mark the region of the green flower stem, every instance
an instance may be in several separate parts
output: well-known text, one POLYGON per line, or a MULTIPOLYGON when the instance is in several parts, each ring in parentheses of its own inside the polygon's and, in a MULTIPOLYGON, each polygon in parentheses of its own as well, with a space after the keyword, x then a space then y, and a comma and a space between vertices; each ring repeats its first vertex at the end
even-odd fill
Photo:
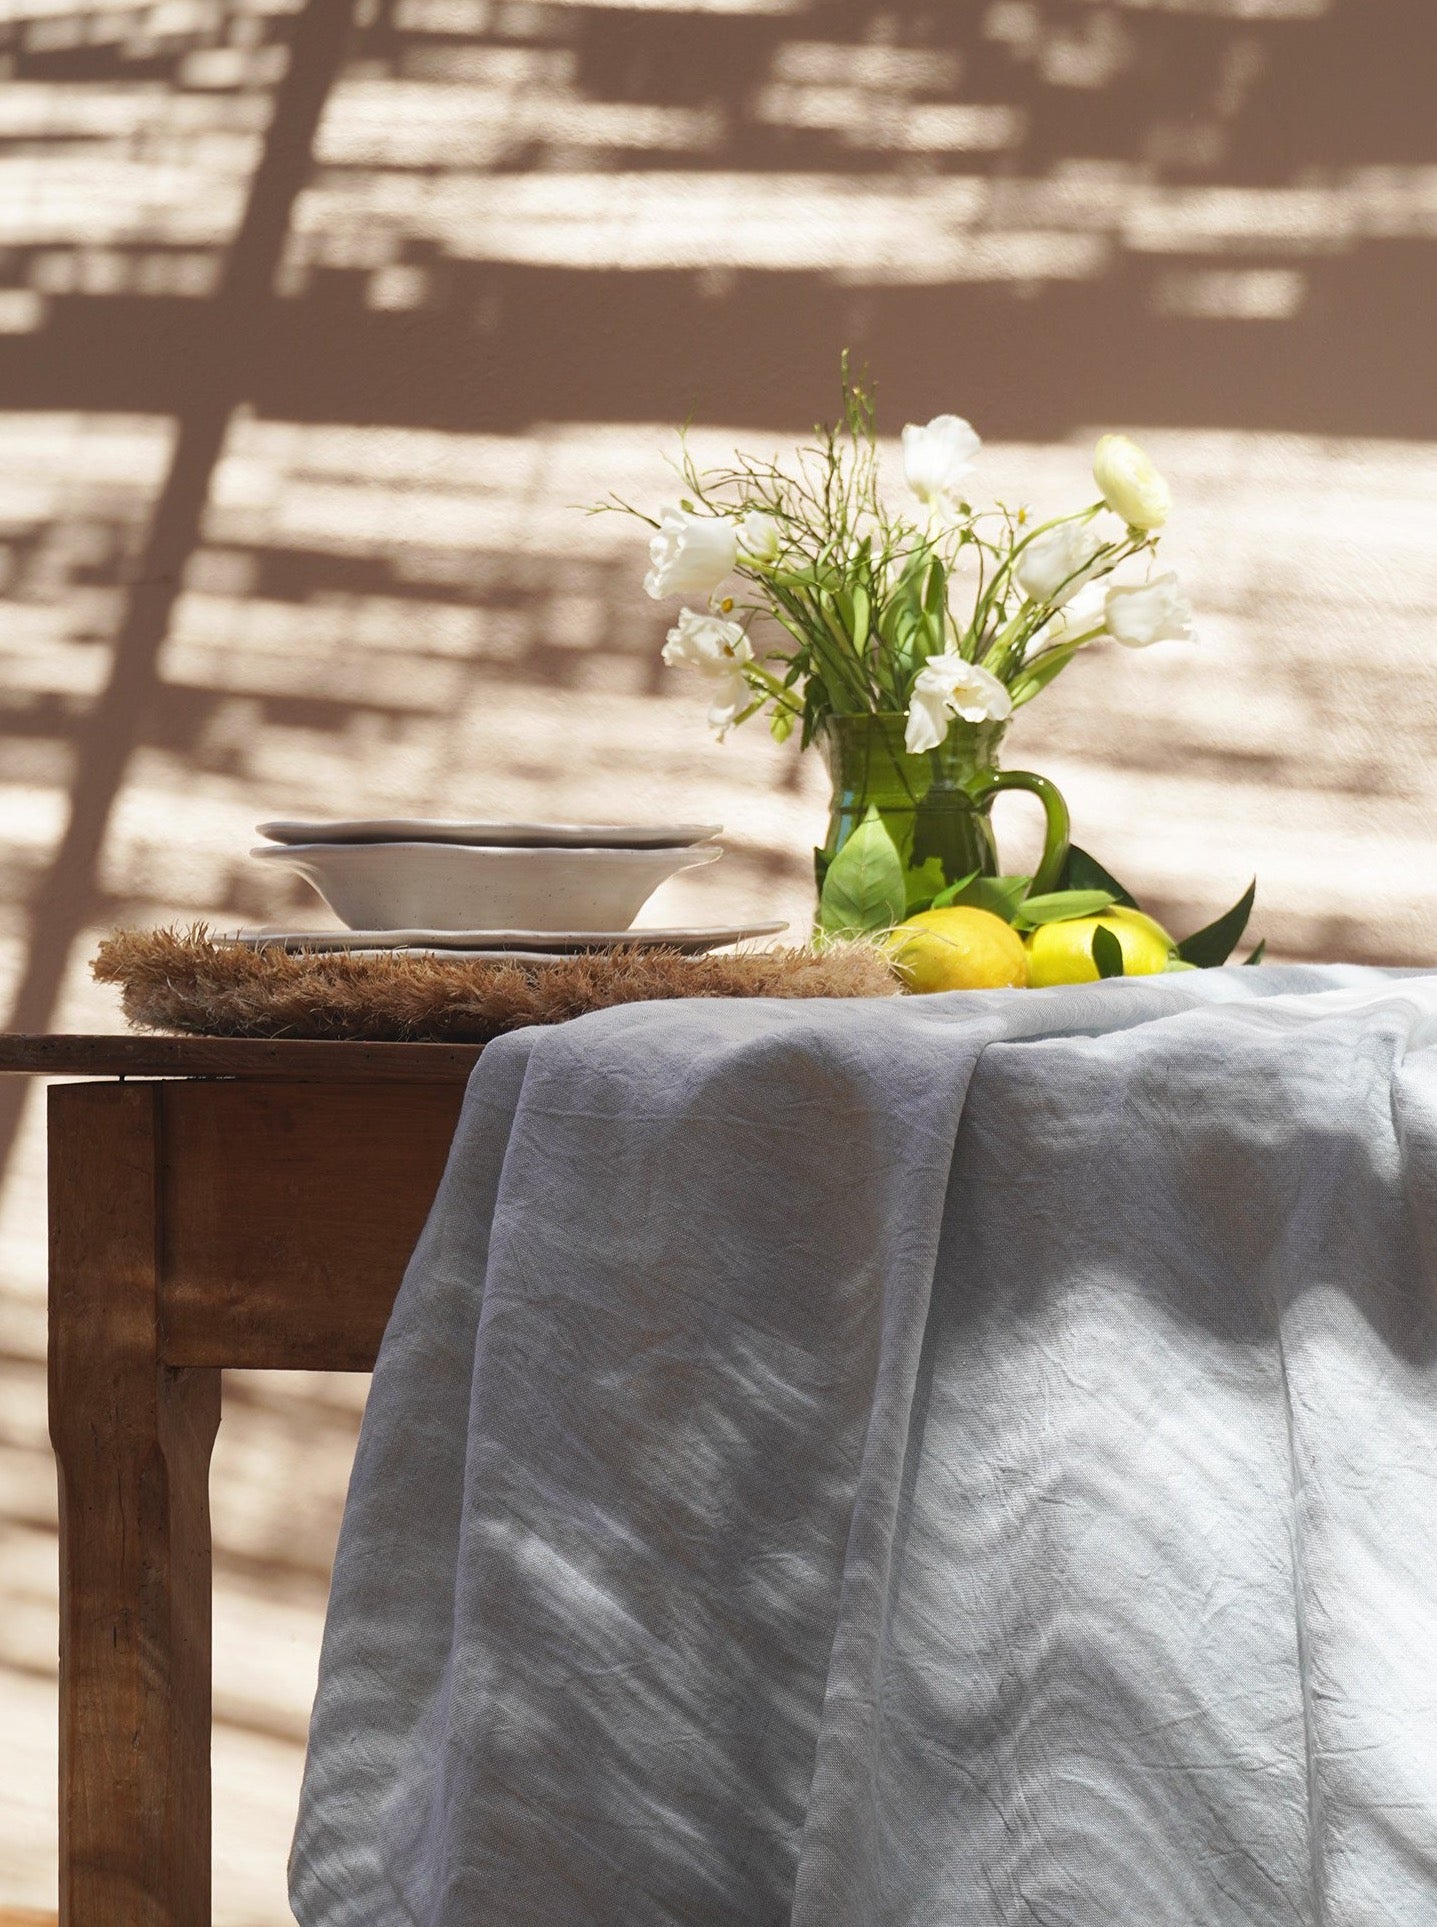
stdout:
POLYGON ((1083 647, 1104 633, 1100 625, 1074 639, 1053 645, 1041 651, 1022 666, 1009 685, 1014 708, 1020 707, 1035 696, 1064 669, 1083 647))
POLYGON ((996 570, 986 598, 976 607, 969 632, 980 638, 985 631, 988 618, 1001 586, 1006 600, 1007 586, 1012 578, 1016 564, 1024 552, 1039 537, 1057 527, 1071 523, 1092 520, 1105 506, 1100 500, 1084 510, 1052 518, 1036 526, 1008 552, 996 570))
POLYGON ((982 665, 1005 683, 1021 661, 1023 633, 1037 605, 1026 597, 1018 612, 997 635, 984 656, 982 665), (1015 642, 1019 644, 1016 655, 1013 654, 1015 642))
POLYGON ((792 690, 784 685, 772 672, 755 662, 743 664, 743 674, 752 687, 762 687, 766 694, 797 716, 802 714, 803 705, 794 695, 792 690))
POLYGON ((805 606, 802 598, 773 584, 773 594, 783 613, 779 618, 803 648, 808 648, 816 660, 828 695, 830 708, 837 711, 841 705, 834 701, 835 690, 844 694, 851 700, 856 694, 860 711, 874 707, 869 689, 849 672, 849 666, 840 654, 835 656, 827 627, 815 613, 805 606))
POLYGON ((870 679, 863 672, 863 667, 853 653, 852 642, 833 615, 816 596, 811 594, 807 599, 810 606, 809 620, 815 649, 825 661, 835 661, 839 669, 840 681, 847 683, 849 690, 860 698, 860 709, 873 709, 877 707, 870 679))
POLYGON ((1105 632, 1104 625, 1100 623, 1079 636, 1067 638, 1040 651, 1029 661, 1023 665, 1025 672, 1034 669, 1043 663, 1050 656, 1071 649, 1075 650, 1101 637, 1105 632))

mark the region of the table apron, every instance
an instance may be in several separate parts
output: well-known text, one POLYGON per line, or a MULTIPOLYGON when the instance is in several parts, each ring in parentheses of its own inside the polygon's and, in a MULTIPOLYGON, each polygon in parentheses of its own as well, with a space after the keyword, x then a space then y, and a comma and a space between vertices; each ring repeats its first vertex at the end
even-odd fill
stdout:
POLYGON ((368 1370, 373 1364, 397 1289, 442 1175, 464 1094, 459 1084, 248 1083, 240 1082, 159 1085, 159 1355, 169 1365, 368 1370))

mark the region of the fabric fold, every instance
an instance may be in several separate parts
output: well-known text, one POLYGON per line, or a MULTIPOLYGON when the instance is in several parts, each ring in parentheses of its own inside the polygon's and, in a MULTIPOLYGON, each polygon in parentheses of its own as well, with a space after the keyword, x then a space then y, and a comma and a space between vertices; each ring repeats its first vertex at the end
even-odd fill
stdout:
POLYGON ((1437 1386, 1433 1365, 1430 1238, 1437 1216, 1437 1081, 1428 1072, 1437 980, 1354 970, 1229 970, 1043 992, 894 1000, 892 1004, 679 1003, 614 1010, 491 1046, 476 1069, 444 1183, 405 1283, 375 1377, 339 1549, 291 1880, 302 1927, 698 1923, 705 1927, 907 1927, 1027 1922, 1339 1926, 1426 1919, 1437 1871, 1437 1768, 1423 1655, 1437 1632, 1437 1386))

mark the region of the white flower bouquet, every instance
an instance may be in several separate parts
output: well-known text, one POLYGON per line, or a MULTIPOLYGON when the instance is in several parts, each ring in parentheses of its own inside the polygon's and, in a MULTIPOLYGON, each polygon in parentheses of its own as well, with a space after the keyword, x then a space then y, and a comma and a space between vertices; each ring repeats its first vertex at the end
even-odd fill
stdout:
POLYGON ((645 588, 652 597, 704 597, 703 607, 682 606, 663 650, 666 663, 696 672, 708 686, 710 723, 721 733, 764 710, 780 740, 801 724, 805 744, 835 715, 904 715, 906 747, 917 754, 941 744, 953 720, 1002 723, 1041 691, 1083 650, 1106 636, 1134 648, 1192 636, 1190 609, 1175 574, 1152 572, 1101 587, 1125 563, 1151 563, 1170 505, 1169 489, 1140 448, 1120 434, 1102 437, 1093 460, 1098 500, 1036 524, 1026 507, 973 508, 966 487, 982 442, 967 422, 951 414, 902 430, 904 474, 918 509, 892 509, 882 493, 873 399, 844 363, 842 422, 820 428, 787 468, 741 455, 727 468, 700 470, 685 444, 680 465, 683 497, 654 518, 618 500, 605 504, 639 516, 653 529, 645 588))
MULTIPOLYGON (((1014 711, 1044 690, 1080 653, 1107 638, 1134 649, 1192 637, 1191 611, 1175 573, 1152 566, 1171 504, 1168 486, 1141 449, 1124 435, 1104 435, 1093 454, 1097 500, 1040 521, 1025 507, 973 507, 967 489, 982 442, 968 422, 950 413, 902 430, 902 460, 910 504, 894 509, 883 492, 873 399, 843 359, 841 421, 817 430, 787 465, 739 454, 730 467, 700 468, 682 442, 680 499, 654 517, 615 497, 598 506, 637 516, 651 528, 648 595, 686 598, 663 647, 664 662, 699 676, 709 696, 709 722, 720 734, 762 712, 779 741, 797 729, 826 752, 835 793, 826 839, 815 855, 820 933, 882 932, 921 913, 975 908, 1029 934, 1045 924, 1128 910, 1133 900, 1094 860, 1069 845, 1067 808, 1053 783, 1029 771, 998 770, 1001 740, 1014 711), (1042 801, 1048 823, 1044 852, 1033 876, 1002 877, 988 815, 995 794, 1025 788, 1042 801)), ((1247 919, 1251 894, 1226 917, 1181 945, 1157 946, 1158 963, 1209 963, 1225 959, 1247 919)), ((1082 968, 1094 977, 1129 968, 1110 933, 1083 935, 1082 968)))

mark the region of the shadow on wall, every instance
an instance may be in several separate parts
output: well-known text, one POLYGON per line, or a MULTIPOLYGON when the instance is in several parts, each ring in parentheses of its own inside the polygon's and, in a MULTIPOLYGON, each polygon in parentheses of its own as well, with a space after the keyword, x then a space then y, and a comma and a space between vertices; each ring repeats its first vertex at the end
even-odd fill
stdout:
MULTIPOLYGON (((404 0, 367 14, 325 113, 312 185, 300 201, 276 299, 221 283, 291 21, 268 2, 255 8, 194 4, 191 28, 151 32, 158 9, 67 14, 16 0, 14 77, 2 106, 11 331, 0 345, 0 383, 24 406, 180 416, 211 404, 217 312, 237 302, 247 313, 246 398, 267 418, 519 433, 537 422, 701 418, 739 426, 802 428, 829 405, 837 350, 859 345, 882 369, 889 410, 924 410, 939 386, 981 362, 989 434, 1049 440, 1075 425, 1129 419, 1174 424, 1437 437, 1437 397, 1413 389, 1413 358, 1426 347, 1437 226, 1427 80, 1437 56, 1437 16, 1408 0, 990 0, 986 6, 801 4, 801 0, 404 0)), ((276 80, 272 98, 291 108, 325 89, 339 56, 346 0, 310 0, 324 55, 276 80)), ((273 129, 287 167, 304 135, 305 112, 273 129)), ((277 181, 260 225, 288 223, 288 195, 277 181)))
POLYGON ((103 873, 106 833, 137 753, 156 752, 187 797, 244 770, 247 744, 289 730, 359 766, 384 739, 437 759, 457 710, 482 708, 494 688, 590 686, 652 692, 653 612, 636 617, 628 575, 574 532, 526 547, 514 528, 556 507, 539 431, 559 423, 570 439, 679 418, 788 434, 828 409, 840 346, 871 358, 891 423, 981 386, 985 433, 1042 444, 1096 422, 1437 440, 1437 393, 1410 373, 1423 362, 1437 277, 1437 140, 1429 113, 1437 18, 1421 0, 1000 0, 969 7, 778 0, 358 0, 310 0, 77 6, 10 0, 0 120, 0 430, 9 575, 0 638, 1 780, 15 807, 3 874, 16 1029, 46 1026, 78 931, 107 907, 163 897, 143 879, 103 873), (372 638, 343 660, 335 636, 372 638))

